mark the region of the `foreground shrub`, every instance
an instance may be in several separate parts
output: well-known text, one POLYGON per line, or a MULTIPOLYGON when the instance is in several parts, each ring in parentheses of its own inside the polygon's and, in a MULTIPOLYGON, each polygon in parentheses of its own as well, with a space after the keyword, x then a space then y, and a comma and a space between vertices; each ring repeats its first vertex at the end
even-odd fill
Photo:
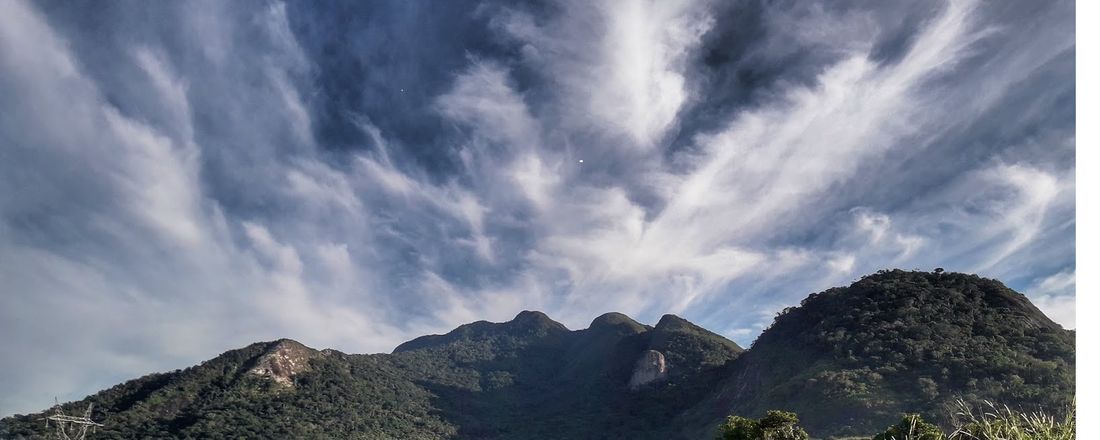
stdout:
POLYGON ((796 414, 791 412, 777 411, 768 411, 763 418, 757 420, 736 416, 729 416, 725 424, 720 427, 716 439, 721 440, 807 440, 809 437, 807 432, 799 426, 796 414))
MULTIPOLYGON (((926 421, 918 414, 904 415, 899 423, 874 436, 872 440, 1075 440, 1076 418, 1075 403, 1069 406, 1061 418, 1041 412, 1015 412, 1006 406, 998 407, 987 401, 976 409, 962 401, 957 401, 959 411, 954 424, 957 428, 948 436, 936 425, 926 421)), ((759 420, 737 416, 729 416, 724 424, 719 427, 716 440, 808 440, 808 433, 798 425, 798 419, 796 413, 772 410, 759 420)))
POLYGON ((960 401, 959 405, 962 424, 951 436, 952 440, 1075 440, 1075 405, 1068 409, 1065 416, 1059 420, 1043 412, 1029 413, 1014 412, 1006 406, 1000 408, 987 401, 984 406, 980 406, 977 413, 968 405, 960 401))
POLYGON ((745 440, 754 439, 759 430, 759 425, 757 420, 732 415, 727 418, 727 422, 719 427, 719 432, 716 438, 718 440, 745 440))
POLYGON ((899 423, 890 427, 886 431, 875 436, 873 440, 941 440, 945 438, 944 433, 935 425, 925 421, 917 414, 905 415, 899 423))

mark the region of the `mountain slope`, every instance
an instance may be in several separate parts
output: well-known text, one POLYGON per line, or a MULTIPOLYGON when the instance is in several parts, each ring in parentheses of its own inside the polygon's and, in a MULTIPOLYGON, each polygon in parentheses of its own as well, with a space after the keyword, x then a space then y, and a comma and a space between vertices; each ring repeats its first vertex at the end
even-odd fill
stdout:
MULTIPOLYGON (((717 377, 713 372, 742 351, 736 344, 686 322, 673 329, 646 327, 619 313, 599 316, 588 329, 571 331, 538 312, 523 312, 507 323, 478 322, 464 325, 447 334, 421 337, 398 346, 392 354, 349 355, 330 350, 316 351, 290 340, 260 343, 226 353, 187 370, 152 375, 131 381, 65 406, 69 413, 91 401, 97 405, 92 418, 106 422, 96 438, 234 437, 251 438, 516 438, 591 438, 614 432, 609 438, 666 433, 665 437, 673 435, 671 419, 703 397, 717 377), (626 387, 637 359, 653 347, 664 349, 670 359, 670 380, 631 391, 626 387)), ((0 422, 0 437, 35 436, 45 432, 38 419, 20 415, 0 422)))
POLYGON ((1041 408, 1057 411, 1071 402, 1075 383, 1075 335, 1050 320, 1024 297, 996 281, 965 274, 894 271, 883 271, 845 287, 810 295, 797 307, 785 309, 739 361, 716 395, 707 400, 714 418, 729 413, 759 415, 768 409, 780 408, 797 412, 807 429, 816 435, 867 434, 889 424, 904 412, 921 412, 942 423, 950 416, 956 398, 972 402, 987 400, 1020 408, 1041 408))
MULTIPOLYGON (((586 329, 572 331, 539 312, 523 312, 507 323, 474 322, 442 335, 424 336, 400 345, 391 354, 351 355, 331 350, 316 351, 290 340, 259 343, 226 353, 192 368, 135 379, 65 406, 66 412, 78 412, 91 401, 97 405, 93 418, 108 425, 95 438, 340 438, 483 439, 710 438, 715 424, 728 413, 757 416, 769 409, 794 410, 813 436, 872 433, 894 422, 902 412, 921 411, 941 422, 952 399, 988 399, 1024 408, 1040 406, 1052 411, 1071 400, 1074 392, 1074 335, 1049 320, 1024 297, 995 281, 969 275, 890 271, 866 277, 852 285, 811 295, 798 306, 783 311, 747 352, 728 340, 671 314, 650 327, 617 312, 600 315, 586 329)), ((0 421, 0 438, 35 437, 46 432, 38 416, 16 416, 0 421)))

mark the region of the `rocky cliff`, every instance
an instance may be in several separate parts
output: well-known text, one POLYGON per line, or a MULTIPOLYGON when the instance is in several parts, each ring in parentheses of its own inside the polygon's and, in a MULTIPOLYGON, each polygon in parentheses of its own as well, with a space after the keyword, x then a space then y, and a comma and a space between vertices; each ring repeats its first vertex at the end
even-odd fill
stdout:
POLYGON ((631 390, 636 390, 645 385, 661 381, 666 380, 668 376, 668 372, 666 364, 665 357, 661 352, 653 350, 646 350, 636 363, 628 385, 631 390))

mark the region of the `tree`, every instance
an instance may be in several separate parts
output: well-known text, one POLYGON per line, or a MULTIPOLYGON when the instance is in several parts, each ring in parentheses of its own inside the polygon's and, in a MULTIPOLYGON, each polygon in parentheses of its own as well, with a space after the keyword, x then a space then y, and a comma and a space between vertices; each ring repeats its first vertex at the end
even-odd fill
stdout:
POLYGON ((749 440, 758 438, 759 429, 759 422, 756 420, 732 415, 727 418, 726 423, 719 427, 719 433, 716 440, 749 440))
POLYGON ((738 416, 729 416, 725 424, 720 426, 717 440, 805 440, 809 438, 808 433, 798 425, 797 415, 791 412, 772 410, 759 420, 750 419, 738 416))
POLYGON ((875 436, 873 440, 941 440, 945 438, 944 434, 937 426, 925 421, 918 414, 905 415, 899 423, 888 428, 886 431, 875 436))

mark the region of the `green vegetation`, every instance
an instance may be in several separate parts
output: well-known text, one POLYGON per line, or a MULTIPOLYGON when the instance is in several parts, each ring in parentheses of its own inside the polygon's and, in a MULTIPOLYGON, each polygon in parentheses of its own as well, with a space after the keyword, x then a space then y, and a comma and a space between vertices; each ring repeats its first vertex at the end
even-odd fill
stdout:
MULTIPOLYGON (((954 421, 955 427, 948 436, 936 425, 926 421, 918 414, 908 414, 902 417, 901 421, 875 436, 871 440, 1075 440, 1075 407, 1068 407, 1060 419, 1041 412, 1025 413, 1014 411, 1006 406, 997 406, 987 401, 976 410, 962 401, 957 401, 958 416, 954 421)), ((728 416, 725 422, 719 426, 716 440, 807 440, 809 435, 798 424, 798 417, 795 413, 771 410, 759 420, 737 416, 728 416)))
POLYGON ((918 412, 937 424, 946 425, 954 415, 954 401, 997 401, 1026 411, 1064 407, 1073 399, 1075 388, 1075 335, 1048 319, 1021 294, 1013 291, 997 281, 966 274, 915 272, 895 270, 876 273, 847 286, 809 295, 799 306, 785 309, 740 359, 719 394, 727 402, 726 413, 758 416, 771 407, 795 410, 808 430, 822 436, 860 436, 897 421, 903 413, 918 412))
MULTIPOLYGON (((684 321, 668 328, 645 327, 622 315, 609 316, 590 329, 571 331, 540 313, 524 312, 508 323, 481 322, 465 325, 446 335, 422 337, 398 347, 393 354, 357 355, 307 349, 292 341, 261 343, 229 352, 187 370, 154 375, 125 383, 63 408, 72 413, 88 402, 97 403, 93 418, 106 424, 96 438, 339 438, 396 439, 490 438, 499 439, 553 438, 591 438, 595 432, 616 432, 624 438, 675 437, 676 416, 702 399, 718 379, 720 368, 742 351, 734 343, 684 321), (293 376, 289 387, 252 372, 268 355, 288 346, 305 349, 309 368, 293 376), (667 382, 633 391, 626 388, 638 356, 654 346, 664 350, 674 371, 667 382)), ((33 438, 46 432, 41 422, 31 416, 18 416, 0 421, 0 438, 33 438)))
POLYGON ((967 404, 959 402, 962 426, 956 429, 949 438, 953 440, 1072 440, 1076 438, 1076 416, 1075 405, 1071 405, 1060 418, 1040 411, 1027 413, 1013 411, 1006 406, 997 406, 987 401, 975 411, 967 404))
MULTIPOLYGON (((930 433, 929 424, 958 427, 950 439, 983 439, 1022 433, 1045 440, 1072 437, 1074 419, 1037 413, 1038 408, 1066 408, 1073 403, 1076 336, 1050 321, 1023 296, 995 281, 964 274, 884 271, 847 286, 810 295, 800 306, 786 309, 746 352, 729 340, 669 314, 651 328, 615 312, 595 319, 589 329, 572 331, 539 312, 524 312, 508 323, 469 323, 447 334, 427 336, 402 344, 391 354, 351 355, 329 350, 316 351, 287 340, 249 345, 187 369, 138 378, 63 406, 72 414, 95 402, 94 419, 107 425, 96 434, 99 439, 157 438, 576 439, 694 439, 711 437, 719 425, 738 435, 765 435, 868 436, 902 420, 883 435, 930 433), (660 351, 667 360, 668 379, 631 391, 626 386, 638 358, 648 350, 660 351), (256 371, 284 372, 284 368, 265 368, 265 360, 288 350, 307 367, 275 380, 256 371), (1021 411, 962 411, 966 423, 952 424, 959 416, 954 400, 1002 402, 1021 411), (771 413, 774 407, 798 413, 771 413), (904 417, 907 413, 920 413, 926 418, 904 417)), ((0 438, 39 438, 46 433, 39 414, 0 419, 0 438)))
POLYGON ((721 425, 716 440, 805 440, 809 438, 808 433, 798 425, 798 417, 793 413, 773 410, 768 412, 763 418, 757 420, 736 416, 729 416, 725 424, 721 425))
POLYGON ((918 414, 910 414, 904 416, 901 421, 897 424, 888 428, 886 431, 875 436, 872 440, 942 440, 945 436, 942 430, 935 425, 925 421, 918 414))

